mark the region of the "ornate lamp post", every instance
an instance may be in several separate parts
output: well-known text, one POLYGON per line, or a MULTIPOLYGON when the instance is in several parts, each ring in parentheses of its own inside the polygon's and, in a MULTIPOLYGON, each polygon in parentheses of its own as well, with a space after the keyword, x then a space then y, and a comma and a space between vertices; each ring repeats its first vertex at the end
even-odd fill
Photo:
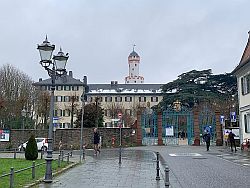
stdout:
POLYGON ((53 126, 54 106, 54 101, 55 81, 56 77, 59 77, 66 74, 66 70, 65 68, 68 58, 68 54, 64 55, 61 48, 57 55, 54 55, 52 59, 51 57, 53 52, 55 48, 55 45, 50 44, 46 36, 45 40, 42 44, 38 45, 37 49, 39 50, 40 55, 41 59, 40 63, 45 69, 48 73, 48 74, 51 78, 52 82, 51 85, 50 112, 50 120, 48 136, 48 144, 47 157, 45 158, 46 162, 46 169, 44 182, 49 183, 53 182, 52 181, 52 156, 53 148, 52 150, 53 130, 53 126))

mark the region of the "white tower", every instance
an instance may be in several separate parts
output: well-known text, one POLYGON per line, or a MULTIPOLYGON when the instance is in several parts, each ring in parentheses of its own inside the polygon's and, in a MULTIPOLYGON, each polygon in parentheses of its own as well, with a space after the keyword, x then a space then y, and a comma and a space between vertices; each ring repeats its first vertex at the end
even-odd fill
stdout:
POLYGON ((125 77, 125 84, 134 83, 144 83, 144 77, 140 76, 139 73, 140 56, 134 51, 134 47, 133 46, 133 50, 128 57, 129 71, 129 75, 125 77))

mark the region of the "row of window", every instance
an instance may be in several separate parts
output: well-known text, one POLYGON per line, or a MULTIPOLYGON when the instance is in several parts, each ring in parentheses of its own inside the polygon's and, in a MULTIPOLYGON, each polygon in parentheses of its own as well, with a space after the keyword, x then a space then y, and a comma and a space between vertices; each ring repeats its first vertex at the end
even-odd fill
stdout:
MULTIPOLYGON (((118 112, 119 112, 123 111, 121 109, 117 109, 116 111, 109 109, 105 109, 104 112, 104 116, 111 117, 115 117, 113 118, 118 117, 118 112)), ((133 111, 130 109, 126 109, 125 111, 125 115, 133 116, 131 115, 133 115, 133 111)))
MULTIPOLYGON (((64 85, 66 86, 58 85, 60 86, 56 86, 55 89, 55 90, 60 91, 64 91, 62 90, 67 91, 78 91, 79 90, 79 86, 72 86, 64 85)), ((40 86, 40 90, 44 90, 43 91, 47 90, 51 90, 51 86, 40 86)))
POLYGON ((71 115, 71 111, 69 110, 54 110, 54 116, 57 117, 69 117, 71 115))
MULTIPOLYGON (((126 102, 130 102, 134 101, 132 99, 132 97, 113 97, 110 96, 106 97, 98 97, 98 101, 101 102, 120 102, 124 101, 126 102)), ((147 101, 147 97, 139 97, 139 102, 145 102, 147 101)), ((151 102, 158 102, 158 97, 151 97, 151 102)), ((87 100, 90 102, 95 102, 96 98, 97 97, 91 97, 87 100)))
POLYGON ((246 94, 250 93, 250 74, 247 75, 241 78, 241 85, 242 95, 246 95, 246 94))
POLYGON ((75 102, 79 102, 80 99, 79 96, 55 96, 55 102, 71 102, 71 101, 75 102))

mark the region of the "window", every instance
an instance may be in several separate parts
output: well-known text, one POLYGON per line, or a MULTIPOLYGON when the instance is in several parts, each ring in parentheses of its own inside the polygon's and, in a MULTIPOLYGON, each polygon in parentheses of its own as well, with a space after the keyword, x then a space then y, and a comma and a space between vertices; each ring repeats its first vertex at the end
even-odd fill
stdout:
POLYGON ((158 97, 151 97, 151 102, 158 102, 158 97))
POLYGON ((241 85, 242 95, 246 95, 246 94, 250 93, 250 74, 247 75, 241 78, 241 85))
POLYGON ((115 97, 115 102, 122 102, 122 97, 115 97))
POLYGON ((139 102, 146 102, 146 97, 139 97, 139 102))
POLYGON ((63 90, 63 86, 58 86, 57 85, 56 90, 60 91, 63 90))
POLYGON ((99 97, 98 101, 101 102, 103 101, 103 98, 101 97, 99 97))
POLYGON ((132 110, 130 109, 126 109, 125 112, 125 114, 131 116, 132 114, 132 110))
POLYGON ((71 115, 70 110, 65 110, 65 116, 69 117, 71 115))
POLYGON ((54 110, 54 117, 57 117, 58 115, 58 110, 54 110))
POLYGON ((79 86, 72 86, 72 91, 78 91, 79 90, 79 86))
POLYGON ((55 96, 55 102, 62 102, 62 98, 64 97, 60 96, 55 96))
POLYGON ((70 102, 70 96, 64 96, 64 102, 70 102))
POLYGON ((66 91, 70 91, 71 87, 69 86, 64 86, 64 90, 66 91))
POLYGON ((112 102, 112 97, 108 96, 110 97, 105 97, 105 102, 112 102))
POLYGON ((104 115, 108 117, 112 116, 111 115, 111 110, 109 109, 107 109, 104 111, 104 115))
POLYGON ((244 117, 245 133, 250 133, 250 114, 245 114, 244 117))
POLYGON ((132 97, 125 97, 125 102, 132 102, 132 97))

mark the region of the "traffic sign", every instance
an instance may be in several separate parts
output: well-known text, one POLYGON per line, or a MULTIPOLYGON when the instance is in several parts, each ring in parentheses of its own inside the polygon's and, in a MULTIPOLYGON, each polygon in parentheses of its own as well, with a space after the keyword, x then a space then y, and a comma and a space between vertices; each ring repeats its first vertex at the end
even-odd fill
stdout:
POLYGON ((122 117, 122 113, 120 111, 118 114, 118 118, 121 119, 122 117))

